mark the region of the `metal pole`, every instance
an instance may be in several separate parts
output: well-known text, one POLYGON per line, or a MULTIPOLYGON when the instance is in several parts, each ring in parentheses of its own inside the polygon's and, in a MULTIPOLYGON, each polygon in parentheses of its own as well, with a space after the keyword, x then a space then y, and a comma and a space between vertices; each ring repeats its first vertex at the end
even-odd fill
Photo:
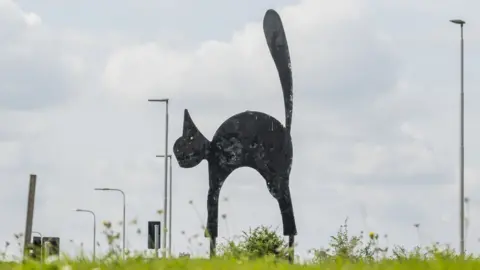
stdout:
POLYGON ((464 202, 465 198, 464 189, 464 49, 463 28, 463 24, 461 24, 461 128, 460 135, 461 133, 460 152, 461 150, 460 157, 460 182, 461 188, 460 186, 461 198, 461 210, 460 208, 461 216, 461 254, 464 255, 465 251, 465 227, 464 222, 465 224, 464 202))
POLYGON ((169 255, 171 258, 172 240, 172 218, 173 214, 172 209, 172 167, 172 156, 170 155, 169 157, 170 161, 169 172, 170 170, 169 189, 169 215, 169 230, 168 228, 169 234, 169 243, 168 247, 169 255))
POLYGON ((125 252, 126 240, 126 197, 123 191, 119 190, 122 194, 123 198, 123 234, 122 238, 123 242, 122 245, 122 252, 123 256, 122 256, 125 261, 125 256, 126 256, 125 252))
MULTIPOLYGON (((173 184, 172 178, 173 180, 172 171, 172 155, 168 155, 169 163, 170 161, 169 167, 169 171, 170 175, 169 180, 169 215, 168 236, 169 240, 168 249, 169 256, 171 256, 172 238, 172 219, 173 213, 172 206, 173 194, 172 190, 173 184)), ((160 157, 164 159, 165 155, 158 155, 155 157, 160 157)))
MULTIPOLYGON (((46 241, 45 244, 45 257, 48 258, 50 253, 50 245, 51 245, 50 241, 46 241)), ((43 244, 43 238, 42 240, 42 246, 43 244)))
POLYGON ((159 225, 154 225, 154 239, 155 251, 155 255, 158 259, 158 249, 160 245, 159 244, 159 232, 160 230, 159 225))
MULTIPOLYGON (((468 238, 469 234, 469 227, 471 219, 470 220, 469 202, 469 198, 467 197, 465 197, 465 202, 464 200, 465 206, 465 238, 468 238)), ((465 249, 467 250, 468 248, 466 240, 464 242, 465 249)))
POLYGON ((126 198, 125 194, 122 189, 108 188, 95 188, 95 190, 102 191, 116 191, 121 193, 123 197, 123 233, 122 238, 123 242, 122 247, 122 257, 125 261, 125 254, 126 226, 126 198))
POLYGON ((79 212, 84 212, 92 214, 93 218, 93 253, 92 260, 95 261, 96 257, 96 216, 94 212, 90 210, 80 209, 74 209, 74 211, 79 212))
MULTIPOLYGON (((165 188, 164 207, 165 211, 164 212, 164 225, 162 247, 162 257, 166 259, 166 249, 167 239, 166 235, 167 231, 167 218, 168 218, 167 214, 168 200, 167 202, 168 192, 168 160, 169 159, 165 158, 165 171, 164 175, 165 177, 165 181, 164 190, 165 188)), ((166 108, 165 139, 165 156, 168 157, 168 129, 169 125, 168 120, 169 120, 168 109, 168 100, 166 103, 166 108)))
POLYGON ((95 263, 96 257, 96 217, 94 213, 92 211, 94 221, 93 224, 93 260, 95 263))
POLYGON ((422 242, 421 239, 422 241, 421 237, 420 232, 419 226, 420 228, 420 223, 415 223, 414 226, 416 229, 417 237, 418 241, 418 245, 421 246, 422 242))
POLYGON ((465 199, 464 188, 464 129, 464 49, 463 26, 465 21, 457 19, 455 20, 450 20, 450 22, 460 25, 461 31, 461 55, 460 71, 461 75, 460 90, 460 149, 460 252, 462 256, 465 254, 465 210, 464 203, 465 199))
MULTIPOLYGON (((162 250, 162 254, 163 258, 166 258, 166 249, 167 239, 166 235, 167 231, 168 201, 168 161, 169 160, 165 159, 164 166, 164 203, 163 212, 164 216, 163 221, 163 229, 162 250)), ((169 129, 168 120, 169 120, 168 109, 169 99, 150 99, 147 101, 154 102, 165 102, 166 107, 165 124, 165 156, 168 157, 168 127, 169 129)))

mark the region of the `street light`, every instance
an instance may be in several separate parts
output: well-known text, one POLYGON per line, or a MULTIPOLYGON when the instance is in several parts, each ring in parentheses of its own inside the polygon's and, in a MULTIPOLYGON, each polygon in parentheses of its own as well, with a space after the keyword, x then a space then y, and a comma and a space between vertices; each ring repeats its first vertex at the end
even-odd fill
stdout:
POLYGON ((461 91, 460 98, 460 252, 463 256, 465 252, 465 219, 464 221, 465 216, 464 201, 465 201, 464 186, 464 50, 463 27, 465 21, 458 19, 450 20, 450 22, 460 25, 461 35, 460 41, 461 49, 460 55, 461 60, 460 65, 460 93, 461 91))
MULTIPOLYGON (((166 157, 164 164, 164 171, 165 169, 164 176, 164 212, 163 210, 164 216, 164 221, 163 223, 164 225, 162 241, 162 255, 165 259, 166 257, 166 234, 167 226, 166 228, 167 218, 167 207, 168 207, 167 203, 168 191, 167 192, 168 186, 168 161, 166 157)), ((169 128, 168 121, 169 117, 168 110, 169 99, 150 99, 147 101, 152 102, 161 102, 165 103, 166 111, 165 118, 166 116, 165 125, 165 156, 168 156, 168 126, 169 128)))
POLYGON ((40 232, 34 231, 32 231, 32 234, 38 234, 40 237, 40 261, 42 265, 43 263, 43 236, 40 232))
POLYGON ((416 228, 417 237, 419 245, 421 245, 420 229, 420 223, 416 223, 412 225, 416 228))
MULTIPOLYGON (((173 198, 172 191, 172 155, 168 155, 169 163, 170 161, 169 168, 170 175, 169 182, 169 224, 168 228, 169 236, 169 244, 168 246, 169 256, 171 256, 172 238, 172 218, 173 214, 172 209, 172 196, 173 198)), ((155 157, 159 157, 163 158, 166 156, 164 155, 158 155, 155 157)))
POLYGON ((92 255, 93 261, 95 261, 96 255, 96 217, 94 212, 89 210, 81 209, 73 209, 73 211, 80 212, 84 212, 89 213, 93 215, 93 257, 92 255))
POLYGON ((109 188, 95 188, 96 191, 116 191, 121 193, 123 197, 123 234, 122 238, 123 242, 122 247, 123 259, 125 259, 125 243, 126 235, 125 231, 126 215, 126 201, 125 194, 121 189, 109 188))

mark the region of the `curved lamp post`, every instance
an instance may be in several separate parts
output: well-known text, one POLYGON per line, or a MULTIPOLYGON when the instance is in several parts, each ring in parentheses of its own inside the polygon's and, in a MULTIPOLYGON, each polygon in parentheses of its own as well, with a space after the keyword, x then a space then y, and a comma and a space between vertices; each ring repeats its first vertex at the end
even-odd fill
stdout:
POLYGON ((458 19, 449 21, 455 24, 460 25, 460 43, 461 47, 460 52, 460 78, 460 129, 460 252, 462 256, 465 252, 465 210, 464 203, 465 199, 464 188, 464 49, 463 28, 465 21, 458 19))
POLYGON ((94 212, 90 210, 80 209, 73 209, 73 211, 80 212, 84 212, 92 214, 93 218, 93 258, 92 256, 94 262, 95 261, 96 255, 96 217, 94 212))
MULTIPOLYGON (((164 166, 165 171, 164 176, 164 212, 163 210, 164 216, 164 225, 162 243, 162 255, 165 259, 166 257, 166 235, 167 211, 167 204, 168 198, 167 200, 168 194, 167 188, 168 176, 168 161, 169 160, 165 159, 164 166)), ((166 117, 165 128, 165 152, 164 156, 168 156, 168 131, 169 127, 168 123, 169 117, 169 109, 168 111, 169 99, 167 98, 163 99, 150 99, 147 101, 152 102, 158 102, 165 103, 166 108, 166 112, 165 119, 166 117)))
POLYGON ((123 259, 125 259, 125 243, 126 235, 125 231, 126 215, 126 198, 125 194, 121 189, 109 188, 95 188, 96 191, 114 191, 119 192, 122 194, 123 198, 123 232, 122 241, 123 239, 122 247, 123 259))

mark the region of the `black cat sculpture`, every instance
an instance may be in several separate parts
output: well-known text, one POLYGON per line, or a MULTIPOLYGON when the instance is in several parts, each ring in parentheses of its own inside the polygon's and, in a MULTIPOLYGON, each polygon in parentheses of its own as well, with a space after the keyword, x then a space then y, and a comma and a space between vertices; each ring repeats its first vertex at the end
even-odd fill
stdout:
POLYGON ((278 201, 281 212, 283 225, 283 234, 289 236, 289 246, 293 248, 294 237, 297 233, 289 186, 289 178, 292 161, 292 140, 290 135, 292 116, 292 75, 289 50, 281 18, 276 11, 270 9, 266 12, 263 22, 263 27, 266 40, 280 78, 284 99, 286 122, 285 128, 278 120, 264 113, 253 111, 248 111, 234 115, 225 121, 217 130, 211 142, 206 139, 193 122, 187 109, 184 113, 183 135, 174 143, 174 154, 180 166, 184 168, 191 168, 197 165, 204 159, 208 160, 209 178, 209 186, 207 206, 208 212, 208 218, 206 236, 210 238, 210 255, 215 256, 216 238, 218 234, 218 207, 220 190, 227 177, 236 169, 242 167, 250 167, 259 172, 265 180, 270 194, 278 201))

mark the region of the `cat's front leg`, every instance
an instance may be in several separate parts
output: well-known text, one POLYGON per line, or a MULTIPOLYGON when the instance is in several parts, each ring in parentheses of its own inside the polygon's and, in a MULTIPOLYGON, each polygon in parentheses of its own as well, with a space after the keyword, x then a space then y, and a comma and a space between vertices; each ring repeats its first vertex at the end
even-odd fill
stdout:
POLYGON ((221 189, 225 180, 232 171, 218 165, 219 164, 215 162, 209 162, 209 188, 207 202, 207 209, 208 213, 207 224, 207 230, 205 236, 210 239, 210 257, 215 256, 216 240, 218 233, 218 217, 219 197, 221 189))
POLYGON ((219 193, 220 189, 216 187, 214 188, 210 187, 208 192, 207 207, 208 214, 207 223, 207 228, 205 232, 205 237, 210 238, 210 258, 214 257, 216 252, 216 239, 218 235, 218 207, 219 193))
POLYGON ((208 192, 207 205, 208 216, 207 221, 207 230, 205 234, 205 237, 210 238, 216 238, 218 235, 218 207, 219 195, 220 189, 216 187, 212 188, 210 187, 208 192))

